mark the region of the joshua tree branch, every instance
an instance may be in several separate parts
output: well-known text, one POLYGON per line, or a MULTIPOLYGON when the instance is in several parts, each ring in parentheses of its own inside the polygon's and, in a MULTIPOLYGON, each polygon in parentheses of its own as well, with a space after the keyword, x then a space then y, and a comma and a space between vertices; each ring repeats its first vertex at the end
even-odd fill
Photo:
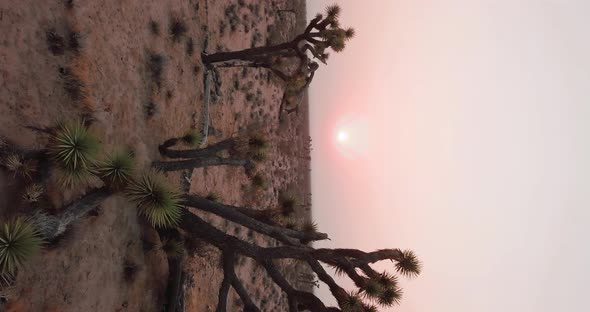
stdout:
POLYGON ((230 150, 234 148, 237 143, 235 138, 229 138, 213 144, 209 145, 204 148, 193 149, 183 150, 173 150, 169 148, 173 146, 177 143, 178 139, 170 139, 164 142, 160 147, 160 153, 165 156, 169 158, 194 158, 209 157, 214 156, 218 153, 225 150, 230 150), (175 140, 173 144, 171 142, 175 140))
POLYGON ((157 169, 167 172, 168 171, 177 171, 189 169, 193 169, 212 166, 243 166, 247 168, 252 165, 251 161, 247 159, 239 158, 224 158, 215 156, 211 156, 213 157, 192 159, 173 161, 157 161, 153 162, 152 166, 157 169))
POLYGON ((276 239, 284 244, 308 248, 298 241, 311 241, 327 239, 327 234, 321 233, 306 233, 268 224, 250 217, 244 214, 247 209, 220 204, 195 195, 183 195, 182 200, 182 204, 188 206, 217 215, 225 219, 236 223, 258 232, 276 239))

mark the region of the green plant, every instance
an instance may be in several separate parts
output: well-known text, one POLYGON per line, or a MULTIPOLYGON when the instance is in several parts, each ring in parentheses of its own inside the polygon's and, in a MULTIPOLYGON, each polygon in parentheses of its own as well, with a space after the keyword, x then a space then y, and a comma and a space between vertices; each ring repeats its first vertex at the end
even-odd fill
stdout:
POLYGON ((198 147, 203 141, 203 136, 200 131, 199 131, 195 129, 190 129, 181 139, 181 141, 186 145, 190 147, 198 147))
POLYGON ((395 265, 396 271, 402 275, 410 277, 414 277, 420 274, 421 270, 421 264, 417 256, 414 252, 410 250, 406 250, 402 251, 398 249, 396 249, 399 255, 394 258, 397 262, 395 265))
POLYGON ((38 202, 40 198, 44 192, 44 187, 40 184, 35 183, 30 185, 26 187, 24 192, 22 196, 24 201, 30 204, 38 202))
POLYGON ((89 129, 85 126, 83 121, 69 122, 58 125, 54 133, 50 138, 49 151, 54 160, 63 168, 67 168, 77 172, 78 169, 89 170, 94 163, 100 146, 99 140, 94 135, 90 133, 89 129))
POLYGON ((30 179, 35 170, 35 166, 33 165, 32 161, 27 159, 23 159, 20 155, 16 154, 10 154, 4 159, 4 164, 8 170, 13 172, 14 176, 19 176, 30 179))
POLYGON ((43 244, 43 240, 37 230, 28 222, 22 218, 18 218, 11 221, 4 222, 0 228, 0 275, 8 274, 12 275, 16 274, 17 270, 23 266, 25 262, 38 253, 41 249, 43 244))
POLYGON ((266 181, 264 177, 259 174, 255 174, 251 179, 252 185, 256 188, 264 188, 266 185, 266 181))
POLYGON ((181 216, 181 210, 179 196, 168 187, 161 177, 154 172, 149 172, 136 179, 131 181, 126 191, 127 196, 136 204, 139 210, 139 214, 147 219, 150 224, 155 227, 171 227, 175 226, 179 223, 181 216))
POLYGON ((170 258, 177 258, 183 256, 185 252, 185 250, 183 242, 175 238, 164 237, 161 242, 160 249, 170 258))
POLYGON ((206 195, 205 199, 209 200, 210 201, 217 202, 219 201, 221 197, 219 193, 214 192, 210 192, 206 195))
POLYGON ((312 221, 306 221, 302 224, 301 229, 304 233, 312 234, 318 232, 318 226, 316 222, 312 221))
POLYGON ((290 195, 282 195, 284 196, 280 196, 279 202, 280 201, 281 214, 284 216, 288 216, 294 213, 296 208, 299 204, 297 199, 294 196, 290 195))
POLYGON ((132 153, 128 151, 119 151, 107 157, 105 161, 98 165, 97 170, 98 175, 109 185, 117 187, 127 185, 131 178, 134 166, 134 159, 132 153))

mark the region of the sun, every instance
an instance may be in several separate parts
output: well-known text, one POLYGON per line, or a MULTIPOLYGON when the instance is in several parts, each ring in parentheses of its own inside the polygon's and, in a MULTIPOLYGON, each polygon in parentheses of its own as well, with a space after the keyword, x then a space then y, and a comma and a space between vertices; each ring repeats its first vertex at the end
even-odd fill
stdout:
POLYGON ((337 132, 337 136, 336 137, 337 141, 341 143, 345 143, 348 142, 349 138, 349 135, 347 131, 345 130, 341 130, 337 132))

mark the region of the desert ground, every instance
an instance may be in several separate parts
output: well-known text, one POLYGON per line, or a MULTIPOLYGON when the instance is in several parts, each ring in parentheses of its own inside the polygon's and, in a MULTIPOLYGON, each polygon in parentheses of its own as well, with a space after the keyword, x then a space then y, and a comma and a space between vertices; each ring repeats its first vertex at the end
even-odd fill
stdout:
MULTIPOLYGON (((147 169, 152 161, 160 159, 157 146, 168 138, 179 136, 203 122, 204 70, 199 53, 249 48, 287 40, 305 26, 305 2, 301 0, 140 0, 49 1, 29 0, 3 0, 0 5, 0 135, 27 149, 38 149, 47 143, 48 136, 25 126, 47 127, 64 120, 90 117, 95 120, 91 129, 99 135, 107 149, 125 146, 132 149, 139 164, 147 169), (169 30, 180 23, 186 30, 176 37, 169 30), (64 46, 55 46, 51 36, 64 37, 64 46), (72 76, 82 84, 72 89, 72 76)), ((14 288, 0 304, 0 311, 146 311, 162 311, 168 276, 168 264, 164 252, 145 249, 145 241, 152 241, 158 237, 125 198, 117 194, 106 200, 94 213, 76 224, 74 229, 57 245, 49 246, 20 272, 14 288), (129 265, 137 269, 131 280, 123 273, 129 265)), ((262 188, 253 186, 241 168, 217 167, 167 174, 167 179, 180 189, 203 195, 217 193, 223 203, 264 208, 276 206, 280 193, 288 192, 302 199, 297 214, 301 219, 310 217, 309 136, 307 101, 303 100, 300 111, 279 119, 279 107, 283 92, 282 82, 263 69, 221 68, 211 96, 209 142, 213 143, 253 126, 266 134, 271 144, 267 160, 257 167, 268 183, 262 188)), ((222 272, 219 266, 219 254, 213 247, 203 246, 200 252, 187 258, 183 269, 186 273, 185 283, 185 311, 214 311, 222 272)), ((7 172, 0 170, 0 220, 28 209, 40 209, 51 213, 83 194, 83 188, 48 187, 46 204, 26 208, 18 199, 24 185, 7 172)), ((239 259, 238 274, 263 311, 285 311, 285 298, 262 269, 249 259, 239 259)), ((212 224, 238 237, 266 244, 262 237, 242 227, 202 214, 212 224)), ((283 267, 293 284, 304 269, 297 262, 284 262, 283 267)), ((240 299, 233 293, 229 299, 229 311, 241 311, 240 299)))

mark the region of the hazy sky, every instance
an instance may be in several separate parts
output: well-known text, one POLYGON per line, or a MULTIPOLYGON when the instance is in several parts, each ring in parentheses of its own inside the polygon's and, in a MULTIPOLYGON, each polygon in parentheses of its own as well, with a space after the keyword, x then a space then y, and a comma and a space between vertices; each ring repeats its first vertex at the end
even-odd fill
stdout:
MULTIPOLYGON (((371 249, 389 247, 412 248, 424 262, 424 273, 413 281, 401 280, 406 294, 398 311, 509 312, 589 311, 587 298, 590 287, 590 140, 590 1, 496 0, 431 0, 340 0, 343 26, 354 26, 358 33, 343 53, 331 55, 328 66, 320 68, 310 89, 311 123, 313 142, 312 192, 315 218, 332 239, 326 246, 371 249), (339 130, 348 131, 349 139, 344 145, 336 142, 339 130)), ((312 16, 334 1, 308 0, 308 13, 312 16)))

